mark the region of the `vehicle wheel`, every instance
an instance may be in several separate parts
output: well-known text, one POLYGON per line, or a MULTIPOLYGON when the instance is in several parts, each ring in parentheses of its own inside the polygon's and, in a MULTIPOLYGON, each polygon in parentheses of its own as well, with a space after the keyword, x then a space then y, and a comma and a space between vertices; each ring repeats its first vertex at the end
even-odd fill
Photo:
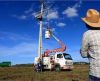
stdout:
POLYGON ((74 70, 72 69, 68 70, 70 71, 74 70))
POLYGON ((60 66, 56 66, 55 69, 56 73, 57 72, 61 71, 60 66))

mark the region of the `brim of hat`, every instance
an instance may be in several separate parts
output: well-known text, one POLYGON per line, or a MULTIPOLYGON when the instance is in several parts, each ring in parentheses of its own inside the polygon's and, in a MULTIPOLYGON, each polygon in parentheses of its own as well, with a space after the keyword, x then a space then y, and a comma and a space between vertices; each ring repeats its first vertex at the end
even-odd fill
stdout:
POLYGON ((97 23, 92 23, 86 20, 86 18, 82 18, 83 21, 90 26, 96 28, 100 28, 100 19, 99 17, 99 22, 97 23))

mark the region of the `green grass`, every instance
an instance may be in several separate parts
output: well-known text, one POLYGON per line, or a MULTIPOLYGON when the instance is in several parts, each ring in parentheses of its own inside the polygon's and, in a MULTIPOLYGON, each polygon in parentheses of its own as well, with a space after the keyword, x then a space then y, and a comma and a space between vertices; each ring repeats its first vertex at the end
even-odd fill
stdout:
POLYGON ((74 67, 73 71, 63 71, 59 72, 51 71, 46 71, 38 73, 33 70, 33 67, 8 67, 0 68, 0 81, 70 81, 74 80, 79 81, 88 81, 88 65, 74 65, 74 67))

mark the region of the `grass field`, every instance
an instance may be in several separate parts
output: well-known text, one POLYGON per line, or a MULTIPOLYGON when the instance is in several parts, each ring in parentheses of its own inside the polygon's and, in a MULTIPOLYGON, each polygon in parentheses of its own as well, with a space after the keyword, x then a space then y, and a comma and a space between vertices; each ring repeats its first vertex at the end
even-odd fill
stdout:
POLYGON ((0 68, 0 81, 88 81, 88 65, 74 65, 74 67, 73 71, 63 71, 59 72, 51 71, 46 71, 38 73, 33 70, 33 67, 8 67, 0 68))

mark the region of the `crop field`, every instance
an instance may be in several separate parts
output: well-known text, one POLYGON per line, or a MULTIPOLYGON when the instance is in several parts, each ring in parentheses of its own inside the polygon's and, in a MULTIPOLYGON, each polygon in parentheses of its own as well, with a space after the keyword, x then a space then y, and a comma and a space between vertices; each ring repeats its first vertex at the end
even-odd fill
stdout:
POLYGON ((90 66, 86 65, 80 64, 82 65, 74 65, 74 67, 73 71, 62 71, 58 72, 52 71, 46 71, 38 73, 33 70, 33 67, 26 67, 28 66, 22 67, 0 67, 0 81, 88 81, 88 73, 89 69, 87 68, 90 66))

